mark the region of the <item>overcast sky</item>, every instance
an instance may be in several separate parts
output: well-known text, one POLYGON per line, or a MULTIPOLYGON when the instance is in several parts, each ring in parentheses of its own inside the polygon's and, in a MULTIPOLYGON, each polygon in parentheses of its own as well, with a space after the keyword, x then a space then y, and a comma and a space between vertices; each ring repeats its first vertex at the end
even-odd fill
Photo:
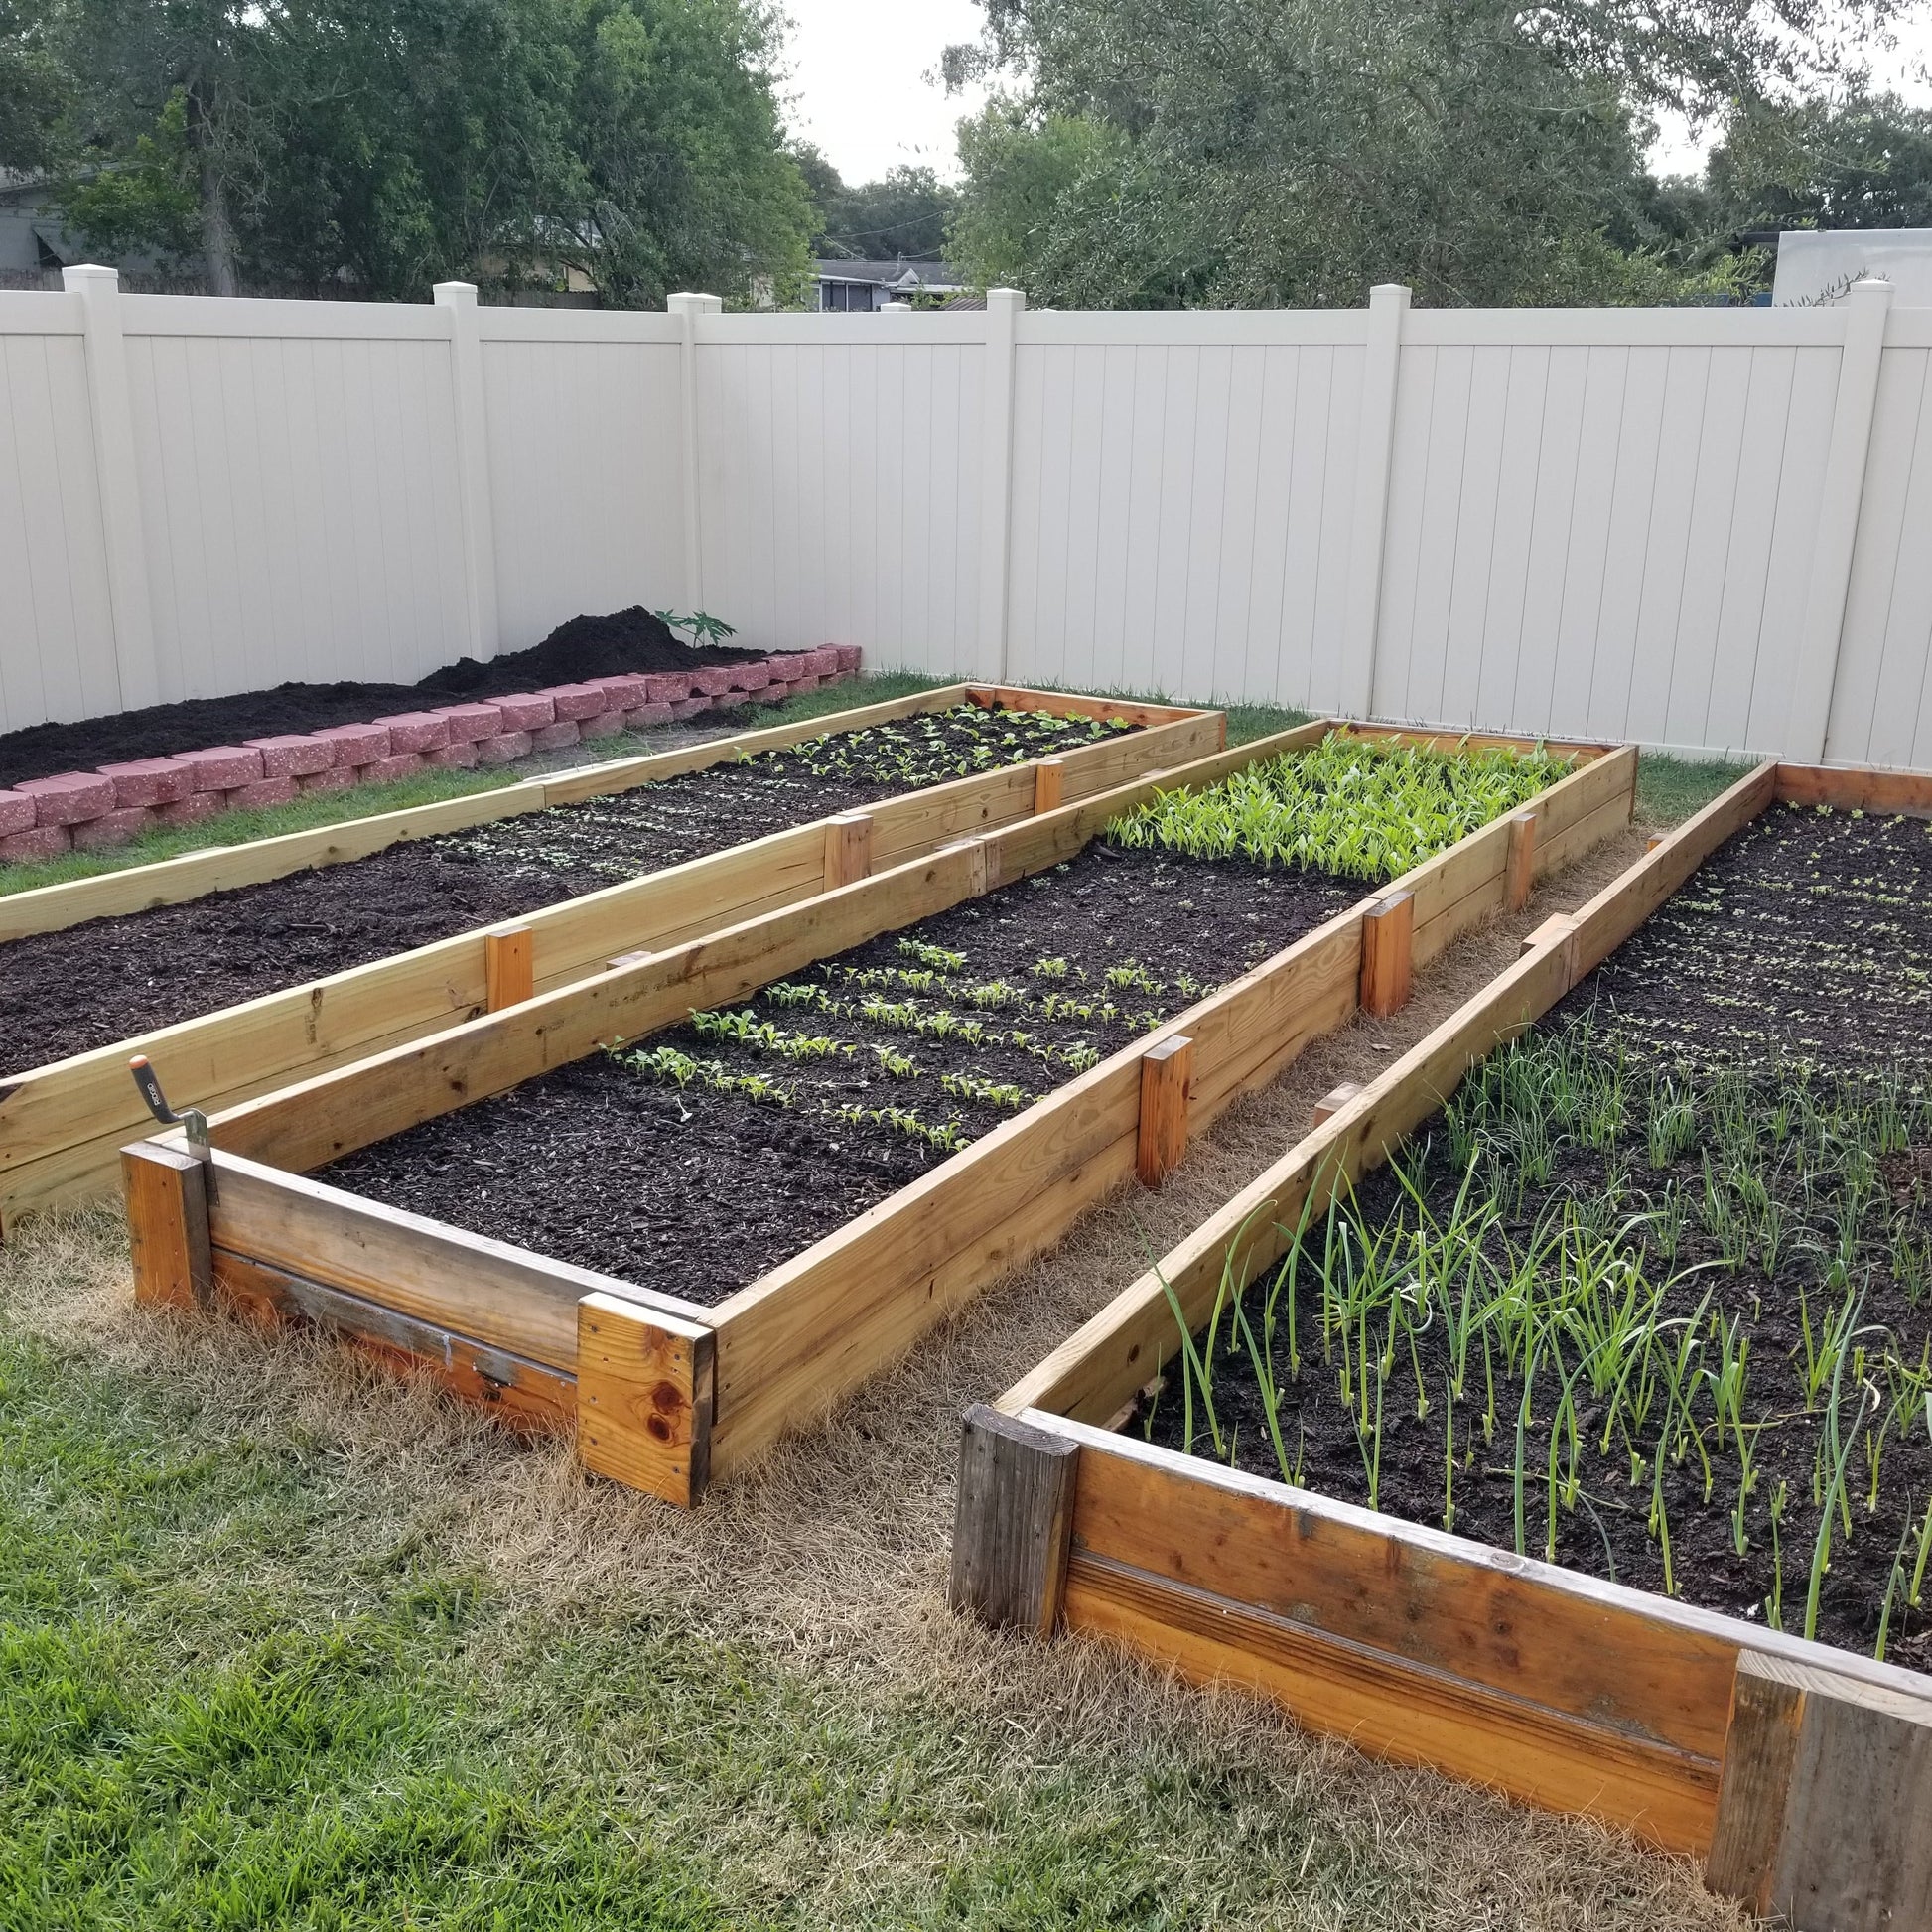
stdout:
MULTIPOLYGON (((931 165, 944 177, 958 177, 954 124, 982 104, 984 91, 948 98, 936 78, 940 51, 949 43, 976 38, 982 15, 972 0, 782 0, 793 24, 788 40, 792 127, 816 144, 851 183, 873 180, 899 163, 931 165)), ((1877 77, 1923 102, 1932 102, 1922 69, 1932 55, 1932 0, 1927 0, 1901 32, 1898 52, 1873 57, 1877 77)), ((1699 143, 1683 127, 1670 127, 1651 160, 1659 172, 1690 172, 1699 169, 1710 137, 1699 143)))

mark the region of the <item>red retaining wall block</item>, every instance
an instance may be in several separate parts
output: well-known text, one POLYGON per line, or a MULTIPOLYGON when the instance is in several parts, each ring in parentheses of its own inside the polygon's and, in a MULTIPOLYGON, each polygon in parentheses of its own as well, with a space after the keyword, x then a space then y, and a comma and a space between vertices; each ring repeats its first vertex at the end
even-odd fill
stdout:
POLYGON ((388 756, 390 749, 389 733, 385 728, 373 725, 348 725, 321 729, 311 736, 335 746, 335 761, 338 766, 349 768, 371 764, 388 756))
POLYGON ((0 790, 0 837, 14 836, 36 828, 38 820, 36 800, 30 795, 10 790, 0 790))
POLYGON ((548 696, 537 694, 515 694, 491 699, 499 713, 502 732, 530 732, 553 723, 555 715, 553 703, 548 696))
POLYGON ((300 793, 342 790, 351 788, 359 781, 354 767, 336 766, 329 769, 298 777, 297 782, 300 793))
POLYGON ((195 791, 225 791, 261 779, 263 772, 261 754, 238 747, 222 746, 176 755, 176 761, 191 770, 195 791))
POLYGON ((673 706, 668 702, 648 702, 626 712, 624 716, 627 729, 636 730, 659 726, 672 722, 673 706))
POLYGON ((578 723, 574 721, 560 721, 543 727, 530 734, 533 750, 546 751, 560 749, 577 744, 581 735, 578 723))
POLYGON ((333 768, 336 761, 336 750, 333 744, 310 735, 285 734, 244 741, 244 749, 255 751, 261 756, 263 780, 296 778, 333 768))
POLYGON ((293 775, 265 778, 237 788, 224 795, 230 809, 256 809, 290 802, 297 796, 297 780, 293 775))
POLYGON ((66 827, 50 826, 37 827, 0 837, 0 864, 58 856, 69 850, 71 845, 71 835, 66 827))
POLYGON ((505 732, 478 743, 476 747, 479 763, 486 768, 509 763, 530 755, 533 748, 531 733, 524 731, 505 732))
POLYGON ((840 669, 838 650, 836 646, 821 646, 809 653, 810 667, 813 674, 821 678, 837 677, 840 669))
POLYGON ((621 711, 612 710, 579 722, 578 729, 582 740, 589 741, 621 735, 624 728, 624 714, 621 711))
POLYGON ((77 850, 96 850, 122 845, 157 823, 157 814, 152 808, 132 807, 113 811, 71 827, 72 846, 77 850))
POLYGON ((674 719, 683 720, 711 709, 713 700, 708 696, 693 696, 673 704, 670 708, 674 719))
POLYGON ((586 682, 547 687, 535 695, 552 700, 556 723, 575 722, 599 716, 610 709, 610 702, 600 684, 586 682))
POLYGON ((479 761, 478 746, 475 742, 452 743, 444 748, 423 755, 426 764, 434 768, 446 768, 468 769, 475 768, 479 761))
POLYGON ((194 787, 193 773, 171 758, 151 758, 99 766, 100 775, 113 780, 116 809, 128 809, 170 803, 190 795, 194 787))
POLYGON ((788 684, 780 681, 749 694, 751 701, 759 704, 775 705, 783 702, 790 689, 788 684))
POLYGON ((200 823, 218 815, 226 809, 225 796, 218 791, 197 791, 180 800, 167 803, 153 808, 158 823, 176 827, 200 823))
POLYGON ((698 669, 690 673, 690 685, 693 695, 699 694, 720 695, 732 688, 733 671, 726 667, 708 667, 698 669))
POLYGON ((442 750, 450 741, 449 721, 434 712, 419 711, 378 718, 372 722, 389 730, 391 756, 442 750))
POLYGON ((625 674, 617 676, 587 680, 597 685, 605 694, 608 708, 615 710, 629 710, 649 701, 649 677, 644 674, 625 674))
POLYGON ((838 653, 840 675, 856 675, 861 668, 863 649, 859 645, 840 645, 832 646, 838 653))
POLYGON ((648 702, 674 704, 691 697, 693 688, 690 676, 685 674, 648 674, 645 679, 648 702))
POLYGON ((422 755, 411 752, 391 755, 358 771, 359 782, 367 783, 391 783, 419 773, 426 767, 422 755))
POLYGON ((436 708, 436 715, 445 719, 449 725, 448 743, 452 746, 472 744, 496 736, 505 728, 500 707, 496 703, 475 702, 436 708))
POLYGON ((97 773, 64 773, 46 777, 22 780, 14 789, 34 799, 37 827, 62 827, 99 816, 116 808, 114 781, 97 773))
POLYGON ((807 693, 817 690, 822 684, 828 681, 815 675, 806 675, 789 682, 788 691, 793 695, 807 693))

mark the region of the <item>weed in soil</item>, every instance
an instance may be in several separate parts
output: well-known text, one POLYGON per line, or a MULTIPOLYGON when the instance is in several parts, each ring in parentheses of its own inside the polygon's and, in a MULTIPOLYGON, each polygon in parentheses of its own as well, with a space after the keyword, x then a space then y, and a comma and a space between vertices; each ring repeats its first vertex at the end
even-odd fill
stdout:
POLYGON ((1300 1234, 1281 1269, 1239 1293, 1230 1273, 1209 1323, 1144 1399, 1138 1426, 1153 1440, 1548 1560, 1920 1668, 1932 1665, 1932 1112, 1923 983, 1925 825, 1809 812, 1776 814, 1739 837, 1531 1035, 1485 1060, 1411 1152, 1300 1234))
POLYGON ((967 705, 744 759, 636 789, 395 847, 360 860, 0 945, 8 997, 0 1011, 0 1069, 25 1069, 564 900, 840 810, 1091 742, 1127 728, 1089 719, 989 711, 967 705))

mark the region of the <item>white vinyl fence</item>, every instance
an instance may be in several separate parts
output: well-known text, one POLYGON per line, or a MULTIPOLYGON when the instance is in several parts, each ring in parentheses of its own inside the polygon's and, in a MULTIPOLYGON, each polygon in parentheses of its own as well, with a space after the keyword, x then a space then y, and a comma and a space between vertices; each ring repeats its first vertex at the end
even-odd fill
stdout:
POLYGON ((1895 309, 1883 284, 1863 284, 1841 308, 1417 312, 1391 287, 1360 312, 1050 313, 996 290, 985 312, 725 316, 713 297, 674 297, 669 315, 483 308, 459 284, 422 308, 122 296, 108 271, 79 269, 62 293, 0 293, 0 729, 300 678, 413 679, 456 656, 524 647, 571 614, 638 602, 713 610, 759 647, 858 642, 875 666, 1265 702, 1452 725, 1932 768, 1932 311, 1895 309))

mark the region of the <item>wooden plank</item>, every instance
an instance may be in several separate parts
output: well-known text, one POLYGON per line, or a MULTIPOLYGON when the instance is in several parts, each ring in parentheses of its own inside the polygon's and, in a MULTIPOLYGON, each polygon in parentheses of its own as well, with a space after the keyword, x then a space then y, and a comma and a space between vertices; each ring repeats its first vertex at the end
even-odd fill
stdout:
POLYGON ((1411 893, 1397 892, 1379 900, 1363 917, 1360 1001, 1363 1011, 1375 1017, 1389 1017, 1406 1005, 1411 995, 1415 900, 1411 893))
POLYGON ((1170 1034, 1142 1054, 1136 1164, 1137 1176, 1143 1186, 1156 1190, 1182 1159, 1188 1138, 1188 1106, 1194 1056, 1193 1040, 1184 1035, 1170 1034))
POLYGON ((575 1379, 554 1369, 404 1314, 391 1308, 218 1248, 213 1257, 216 1297, 233 1312, 261 1327, 312 1324, 368 1354, 393 1373, 431 1373, 456 1396, 523 1432, 553 1434, 569 1431, 577 1416, 575 1379))
POLYGON ((1693 1756, 1709 1766, 1712 1801, 1725 1737, 1737 1644, 1716 1616, 1697 1623, 1655 1610, 1661 1598, 1207 1461, 1068 1423, 1064 1433, 1082 1449, 1082 1468, 1074 1523, 1075 1547, 1173 1583, 1196 1588, 1463 1683, 1526 1701, 1622 1740, 1693 1756))
POLYGON ((1349 720, 1338 727, 1354 738, 1394 740, 1420 749, 1447 753, 1506 750, 1522 754, 1545 752, 1588 761, 1625 748, 1602 742, 1462 731, 1451 728, 1410 727, 1349 720))
POLYGON ((484 934, 485 1006, 492 1014, 528 1000, 534 995, 533 942, 530 926, 522 925, 484 934))
POLYGON ((1104 721, 1123 720, 1131 724, 1146 726, 1169 724, 1184 718, 1222 715, 1192 707, 1172 706, 1000 684, 975 684, 967 687, 970 700, 987 708, 1026 711, 1055 710, 1065 715, 1081 715, 1104 721))
POLYGON ((1285 1706, 1300 1723, 1395 1762, 1426 1766, 1490 1786, 1524 1802, 1601 1819, 1670 1852, 1697 1852, 1708 1837, 1715 1801, 1716 1767, 1656 1747, 1631 1744, 1529 1704, 1482 1692, 1271 1616, 1076 1553, 1069 1562, 1064 1610, 1067 1627, 1123 1643, 1202 1684, 1232 1683, 1260 1692, 1285 1706))
POLYGON ((708 1323, 641 1307, 629 1298, 592 1292, 578 1304, 577 1377, 580 1462, 588 1469, 687 1508, 698 1502, 708 1482, 715 1380, 715 1337, 708 1323))
POLYGON ((1318 1127, 1352 1101, 1360 1094, 1362 1088, 1359 1082, 1348 1081, 1340 1083, 1329 1091, 1315 1106, 1312 1112, 1312 1125, 1318 1127))
POLYGON ((1819 1654, 1817 1663, 1747 1652, 1739 1658, 1735 1702, 1707 1883, 1803 1932, 1881 1932, 1881 1928, 1932 1925, 1932 1845, 1923 1824, 1932 1813, 1932 1689, 1921 1679, 1901 1688, 1856 1682, 1832 1667, 1833 1652, 1807 1645, 1819 1654))
POLYGON ((205 1163, 185 1150, 151 1141, 126 1147, 121 1158, 136 1303, 143 1306, 189 1311, 208 1306, 212 1280, 205 1163))
POLYGON ((963 1418, 949 1587, 949 1604, 998 1628, 1014 1629, 1042 1637, 1050 1636, 1058 1624, 1071 1529, 1079 1448, 1064 1437, 975 1403, 963 1418))
POLYGON ((219 1186, 209 1217, 213 1245, 233 1256, 285 1271, 550 1367, 575 1373, 578 1338, 576 1305, 587 1294, 608 1293, 671 1316, 688 1315, 688 1306, 613 1279, 408 1213, 217 1150, 213 1159, 219 1186))
POLYGON ((1777 769, 1777 796, 1780 802, 1915 816, 1932 815, 1932 776, 1924 773, 1818 765, 1778 764, 1777 769))
POLYGON ((872 870, 872 818, 868 812, 847 812, 834 815, 825 821, 823 872, 824 890, 836 890, 868 877, 872 870))
POLYGON ((1063 802, 1064 761, 1056 757, 1037 760, 1035 765, 1035 787, 1034 812, 1037 814, 1057 809, 1063 802))
POLYGON ((1521 911, 1527 904, 1534 883, 1538 821, 1534 813, 1520 812, 1510 817, 1504 896, 1505 909, 1511 912, 1521 911))

